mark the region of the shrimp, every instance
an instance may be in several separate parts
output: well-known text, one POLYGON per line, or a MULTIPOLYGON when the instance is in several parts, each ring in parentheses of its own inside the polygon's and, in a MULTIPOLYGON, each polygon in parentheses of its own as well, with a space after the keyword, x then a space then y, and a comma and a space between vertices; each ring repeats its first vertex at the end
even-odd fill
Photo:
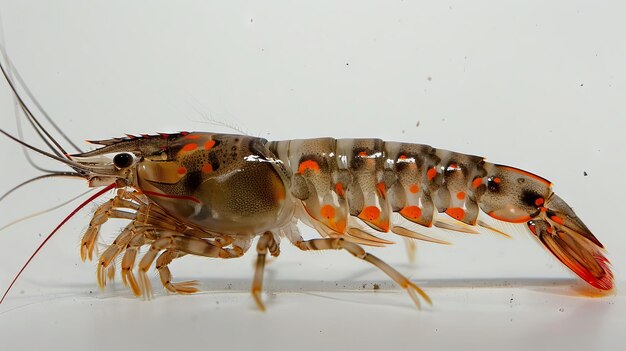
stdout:
POLYGON ((253 136, 204 132, 187 132, 134 135, 90 142, 98 147, 91 151, 68 154, 30 111, 17 92, 5 68, 0 68, 30 122, 54 153, 41 150, 1 129, 1 133, 23 146, 69 166, 72 170, 61 175, 85 179, 89 187, 104 187, 73 211, 61 224, 88 203, 114 189, 114 196, 96 209, 79 246, 82 261, 94 259, 94 250, 102 225, 110 219, 122 219, 128 222, 108 248, 97 259, 97 283, 102 288, 116 276, 116 258, 121 258, 119 269, 123 283, 137 296, 152 297, 152 286, 146 274, 154 263, 164 289, 172 293, 189 294, 198 291, 196 281, 174 282, 169 266, 172 261, 187 255, 227 259, 239 258, 249 250, 255 237, 257 257, 251 292, 259 310, 265 309, 261 296, 266 255, 279 256, 281 239, 286 239, 301 251, 342 250, 377 267, 405 290, 418 308, 431 300, 422 289, 390 265, 365 250, 364 246, 384 246, 394 243, 379 235, 395 235, 414 239, 441 242, 401 223, 407 221, 418 227, 436 226, 463 232, 478 226, 494 229, 478 218, 481 212, 500 222, 525 223, 530 233, 562 263, 592 287, 602 290, 613 289, 613 275, 602 244, 564 201, 552 191, 552 184, 548 180, 518 168, 486 162, 484 158, 421 145, 373 139, 344 139, 324 138, 271 141, 253 136), (296 226, 300 222, 315 229, 320 237, 305 240, 296 226), (147 247, 147 252, 139 258, 140 249, 147 247))

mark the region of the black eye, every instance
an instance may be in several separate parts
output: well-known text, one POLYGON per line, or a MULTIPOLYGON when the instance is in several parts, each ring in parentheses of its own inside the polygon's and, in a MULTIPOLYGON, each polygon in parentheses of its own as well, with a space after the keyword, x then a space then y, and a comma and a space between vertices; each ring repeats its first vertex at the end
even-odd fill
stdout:
POLYGON ((121 153, 114 156, 113 161, 114 165, 119 168, 126 168, 132 165, 133 163, 133 159, 134 159, 132 155, 128 153, 121 153))

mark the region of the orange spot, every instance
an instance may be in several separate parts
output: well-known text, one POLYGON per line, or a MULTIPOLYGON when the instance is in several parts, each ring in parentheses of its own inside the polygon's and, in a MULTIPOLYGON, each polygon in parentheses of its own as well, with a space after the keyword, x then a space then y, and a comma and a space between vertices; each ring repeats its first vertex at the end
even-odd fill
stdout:
POLYGON ((555 222, 561 225, 565 224, 564 223, 563 219, 561 217, 554 215, 555 216, 551 216, 550 219, 551 219, 555 222))
POLYGON ((501 178, 497 177, 493 178, 493 180, 496 184, 500 184, 502 182, 501 178))
POLYGON ((553 232, 553 230, 552 226, 550 226, 547 228, 547 232, 550 234, 554 233, 553 232))
POLYGON ((358 217, 365 220, 372 221, 378 219, 380 216, 380 209, 374 206, 366 206, 359 215, 358 217))
POLYGON ((184 136, 185 139, 196 139, 200 138, 200 135, 198 134, 189 134, 184 136))
POLYGON ((415 183, 410 186, 409 191, 414 194, 419 192, 419 188, 417 184, 416 185, 415 183))
POLYGON ((455 219, 460 221, 461 220, 465 217, 465 211, 461 208, 449 208, 444 212, 447 214, 451 217, 455 219))
POLYGON ((543 198, 539 198, 535 200, 535 204, 538 206, 540 206, 544 204, 544 200, 543 198))
POLYGON ((422 214, 422 212, 420 208, 416 206, 407 206, 409 207, 404 207, 400 212, 400 214, 407 218, 416 220, 420 218, 422 214))
POLYGON ((498 220, 510 223, 521 223, 526 222, 531 219, 533 218, 529 216, 523 216, 516 218, 512 218, 514 219, 502 217, 496 214, 495 211, 493 211, 488 213, 489 216, 498 220))
POLYGON ((472 187, 475 189, 479 187, 483 182, 483 179, 481 178, 475 178, 472 183, 472 187))
POLYGON ((541 207, 540 210, 540 212, 547 212, 548 209, 544 207, 541 207))
POLYGON ((203 164, 201 171, 204 173, 209 173, 213 172, 213 168, 211 164, 205 164, 204 166, 203 164))
POLYGON ((298 173, 302 174, 303 173, 307 170, 309 169, 319 173, 320 170, 319 165, 316 161, 312 160, 306 160, 302 162, 301 162, 298 169, 298 173))
POLYGON ((529 225, 529 228, 534 235, 537 235, 536 230, 536 226, 534 225, 529 225))
POLYGON ((366 157, 369 155, 364 151, 362 151, 358 153, 358 156, 362 157, 366 157))
POLYGON ((452 163, 448 166, 448 170, 451 171, 455 171, 459 169, 458 165, 456 163, 452 163))
POLYGON ((381 196, 384 198, 386 194, 386 188, 384 182, 380 182, 376 184, 376 188, 381 196))
POLYGON ((397 158, 400 160, 404 160, 407 159, 407 156, 405 155, 401 155, 397 158))
POLYGON ((322 205, 320 212, 322 216, 323 217, 327 219, 333 219, 335 216, 335 210, 333 206, 329 205, 324 205, 323 207, 322 205))
POLYGON ((335 186, 335 191, 339 196, 344 197, 345 193, 345 191, 342 183, 337 183, 335 186))
POLYGON ((340 233, 344 233, 346 228, 346 221, 345 219, 341 219, 336 222, 334 227, 333 229, 340 233))
POLYGON ((462 200, 464 200, 466 195, 465 192, 461 192, 463 191, 459 192, 456 195, 457 199, 462 200))
POLYGON ((205 150, 209 150, 211 149, 215 146, 216 142, 214 140, 210 140, 208 141, 204 144, 204 148, 205 150))
POLYGON ((180 167, 177 169, 177 173, 181 175, 185 174, 187 171, 188 170, 184 167, 180 167))
POLYGON ((196 149, 197 149, 198 145, 194 143, 190 143, 185 145, 184 145, 182 149, 184 151, 192 151, 196 149))
POLYGON ((431 167, 433 168, 428 169, 427 174, 427 178, 429 181, 433 179, 436 175, 437 173, 435 167, 431 167))

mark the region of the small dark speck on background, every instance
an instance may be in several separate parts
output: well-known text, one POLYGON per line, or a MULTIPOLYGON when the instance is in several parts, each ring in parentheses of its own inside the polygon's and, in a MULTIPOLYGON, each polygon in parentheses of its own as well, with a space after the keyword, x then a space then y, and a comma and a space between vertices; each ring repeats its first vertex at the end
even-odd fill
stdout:
POLYGON ((564 308, 559 308, 559 312, 564 312, 564 308))
POLYGON ((252 17, 250 20, 250 23, 253 23, 254 21, 254 20, 252 17))
POLYGON ((583 173, 584 176, 588 176, 588 174, 585 170, 583 173))
POLYGON ((582 82, 580 85, 581 87, 585 85, 583 84, 582 82))
POLYGON ((416 126, 417 127, 419 127, 420 123, 420 121, 417 121, 416 126))
POLYGON ((400 131, 403 133, 401 134, 405 134, 405 130, 400 131))
POLYGON ((427 79, 428 81, 432 81, 432 77, 430 76, 428 76, 427 79))
POLYGON ((373 285, 373 289, 376 290, 380 289, 380 285, 376 283, 373 285))
POLYGON ((347 61, 346 66, 349 66, 349 63, 347 61))
POLYGON ((25 290, 20 290, 20 294, 24 294, 25 292, 25 290))
POLYGON ((444 118, 442 118, 441 121, 444 122, 447 120, 444 118))

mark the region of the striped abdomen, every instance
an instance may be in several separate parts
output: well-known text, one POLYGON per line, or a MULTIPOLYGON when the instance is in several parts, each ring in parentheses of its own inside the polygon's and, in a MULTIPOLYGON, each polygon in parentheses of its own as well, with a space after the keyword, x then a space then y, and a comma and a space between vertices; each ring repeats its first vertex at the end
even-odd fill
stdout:
POLYGON ((293 172, 291 190, 294 196, 302 201, 308 214, 334 231, 345 233, 349 215, 358 217, 374 229, 385 232, 390 228, 391 213, 396 212, 412 222, 428 227, 432 225, 435 212, 445 213, 455 219, 470 225, 475 225, 480 208, 493 217, 510 222, 521 222, 529 219, 538 212, 542 204, 551 194, 549 181, 517 169, 485 162, 483 158, 438 149, 425 145, 383 141, 379 139, 348 139, 318 138, 269 142, 268 147, 293 172))

